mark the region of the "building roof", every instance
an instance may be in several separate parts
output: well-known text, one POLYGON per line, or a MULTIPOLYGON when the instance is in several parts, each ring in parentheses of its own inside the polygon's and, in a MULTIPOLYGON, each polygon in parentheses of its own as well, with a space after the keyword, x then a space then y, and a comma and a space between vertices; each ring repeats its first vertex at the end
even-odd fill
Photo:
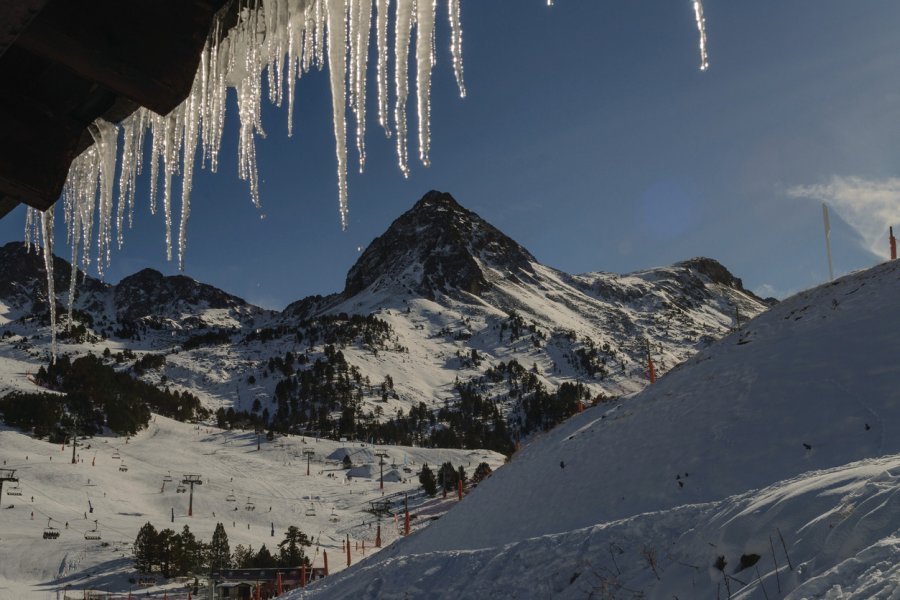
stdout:
POLYGON ((227 10, 231 0, 6 0, 0 4, 0 193, 0 218, 21 202, 44 211, 58 199, 72 160, 94 141, 87 126, 99 117, 117 123, 142 105, 164 116, 181 103, 190 91, 203 47, 217 12, 227 10))

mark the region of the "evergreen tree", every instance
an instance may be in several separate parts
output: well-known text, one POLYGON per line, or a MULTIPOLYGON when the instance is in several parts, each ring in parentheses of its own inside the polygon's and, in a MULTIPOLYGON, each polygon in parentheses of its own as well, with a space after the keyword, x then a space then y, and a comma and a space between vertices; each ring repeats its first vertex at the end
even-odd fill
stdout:
POLYGON ((173 571, 175 575, 183 576, 202 566, 203 544, 197 540, 195 535, 191 532, 188 525, 185 525, 181 533, 173 536, 173 571))
POLYGON ((443 491, 453 491, 457 488, 459 477, 459 475, 457 471, 450 462, 445 462, 440 469, 437 476, 437 482, 443 491))
POLYGON ((433 472, 426 463, 423 466, 419 477, 419 481, 428 496, 434 496, 437 492, 437 483, 433 472))
POLYGON ((253 558, 253 568, 272 568, 278 566, 278 561, 270 552, 264 544, 253 558))
POLYGON ((175 532, 170 529, 163 529, 156 537, 156 543, 154 546, 154 552, 155 562, 159 565, 162 575, 167 578, 172 577, 172 569, 174 561, 175 532))
POLYGON ((157 562, 155 553, 157 545, 157 539, 158 535, 157 531, 152 524, 148 522, 140 529, 133 545, 134 561, 134 566, 137 571, 143 573, 150 573, 154 565, 157 562))
POLYGON ((492 472, 491 467, 485 462, 481 462, 476 468, 472 478, 472 483, 477 484, 479 483, 489 476, 492 472))
POLYGON ((230 549, 227 534, 221 521, 217 525, 214 531, 208 553, 208 562, 211 569, 216 571, 230 567, 231 563, 230 549))
POLYGON ((236 568, 251 568, 253 565, 254 554, 251 546, 245 547, 242 545, 238 544, 235 548, 231 561, 232 566, 236 568))
POLYGON ((279 545, 280 551, 279 566, 291 568, 300 566, 304 564, 311 566, 309 559, 305 556, 304 547, 311 546, 311 540, 295 526, 290 526, 287 531, 284 539, 279 545))

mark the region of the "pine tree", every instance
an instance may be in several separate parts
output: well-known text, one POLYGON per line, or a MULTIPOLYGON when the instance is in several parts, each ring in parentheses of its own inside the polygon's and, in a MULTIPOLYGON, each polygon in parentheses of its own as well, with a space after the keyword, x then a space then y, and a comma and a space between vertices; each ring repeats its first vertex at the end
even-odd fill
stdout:
POLYGON ((472 484, 478 484, 487 477, 491 475, 492 471, 491 467, 485 462, 481 462, 476 468, 472 478, 472 484))
POLYGON ((214 531, 208 553, 208 561, 210 568, 214 571, 229 568, 231 564, 230 548, 226 531, 221 521, 217 525, 214 531))
POLYGON ((251 568, 253 565, 254 554, 251 546, 244 547, 243 545, 238 544, 236 547, 232 556, 231 564, 236 568, 251 568))
POLYGON ((295 526, 290 526, 286 532, 284 540, 279 544, 280 552, 279 562, 280 566, 292 568, 305 564, 308 566, 312 565, 303 550, 304 546, 311 546, 311 540, 295 526))
POLYGON ((167 578, 172 577, 172 568, 174 561, 174 549, 176 533, 171 529, 163 529, 156 537, 156 543, 154 546, 154 552, 155 562, 159 565, 162 575, 167 578))
POLYGON ((443 491, 454 491, 458 485, 459 475, 457 471, 450 462, 445 462, 440 469, 437 476, 437 481, 443 491))
POLYGON ((157 545, 157 539, 158 535, 157 531, 152 524, 148 522, 140 529, 133 546, 134 560, 134 566, 137 571, 143 573, 150 573, 153 567, 157 562, 155 553, 157 545))
POLYGON ((253 558, 253 567, 258 568, 270 568, 278 566, 278 562, 264 544, 253 558))
POLYGON ((419 477, 419 481, 428 496, 434 496, 437 492, 437 483, 433 472, 426 463, 423 466, 419 477))

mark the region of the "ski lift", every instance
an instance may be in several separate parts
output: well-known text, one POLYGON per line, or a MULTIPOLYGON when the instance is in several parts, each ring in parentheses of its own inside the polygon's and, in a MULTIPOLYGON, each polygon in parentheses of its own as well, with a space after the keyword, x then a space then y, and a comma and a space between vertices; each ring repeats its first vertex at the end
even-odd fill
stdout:
POLYGON ((187 491, 185 486, 179 483, 176 489, 176 493, 186 493, 186 491, 187 491))
POLYGON ((119 471, 122 472, 127 472, 128 470, 128 468, 126 464, 123 459, 119 467, 119 471))
POLYGON ((97 541, 101 540, 101 535, 99 529, 98 522, 96 519, 94 522, 94 528, 84 533, 84 539, 90 541, 97 541))
POLYGON ((233 493, 233 491, 232 489, 232 493, 228 494, 225 499, 227 503, 228 502, 236 502, 236 497, 233 493))
POLYGON ((58 539, 60 535, 60 530, 50 525, 52 519, 48 518, 48 525, 43 532, 43 539, 58 539))
POLYGON ((121 458, 118 449, 116 449, 112 456, 112 458, 117 460, 121 458))
POLYGON ((254 511, 255 509, 255 504, 250 500, 249 496, 246 505, 245 503, 244 509, 248 511, 254 511))
POLYGON ((329 521, 333 523, 337 523, 339 520, 339 518, 334 509, 333 508, 329 517, 329 521))
POLYGON ((313 503, 311 503, 309 508, 305 511, 305 515, 308 516, 315 516, 316 514, 315 508, 313 503))
POLYGON ((168 474, 163 477, 163 482, 168 483, 173 481, 171 474, 168 474))
POLYGON ((6 492, 8 496, 22 496, 22 490, 17 484, 12 486, 6 492))

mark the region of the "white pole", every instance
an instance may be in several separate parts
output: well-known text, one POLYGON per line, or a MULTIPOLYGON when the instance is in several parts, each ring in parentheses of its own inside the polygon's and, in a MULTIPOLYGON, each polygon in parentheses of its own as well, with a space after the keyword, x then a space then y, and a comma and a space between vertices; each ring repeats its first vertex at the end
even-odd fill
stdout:
POLYGON ((822 207, 823 211, 823 215, 825 235, 825 241, 828 261, 829 277, 830 282, 834 280, 830 242, 830 229, 829 216, 827 204, 823 202, 822 207))

